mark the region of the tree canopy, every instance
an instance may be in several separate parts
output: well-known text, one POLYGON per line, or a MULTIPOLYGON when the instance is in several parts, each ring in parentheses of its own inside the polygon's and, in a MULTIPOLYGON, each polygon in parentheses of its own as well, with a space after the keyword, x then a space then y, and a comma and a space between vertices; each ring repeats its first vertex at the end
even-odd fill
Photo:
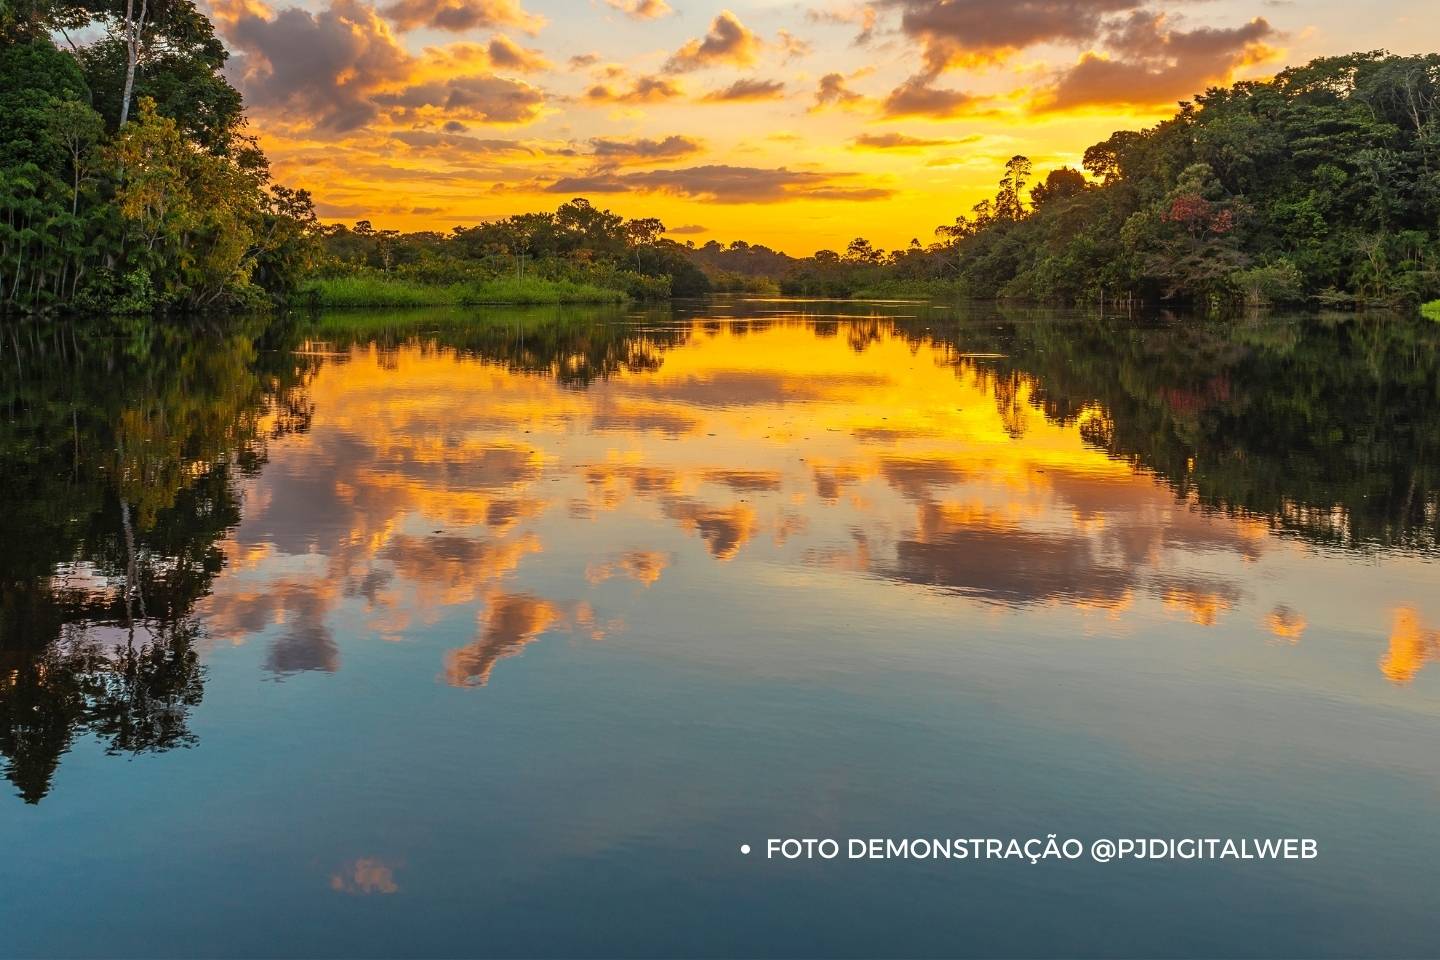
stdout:
POLYGON ((308 193, 272 184, 265 158, 246 131, 240 95, 220 73, 228 54, 192 0, 23 0, 7 4, 0 18, 0 309, 40 309, 54 305, 116 312, 245 305, 285 296, 309 261, 315 217, 308 193))
POLYGON ((1440 55, 1392 56, 1379 51, 1324 58, 1282 72, 1269 81, 1247 81, 1209 91, 1181 105, 1175 116, 1145 131, 1119 131, 1084 151, 1083 171, 1061 167, 1037 179, 1027 157, 1007 161, 995 195, 935 229, 935 242, 886 252, 857 237, 842 255, 826 249, 801 260, 748 244, 710 242, 695 255, 707 272, 741 288, 766 278, 786 292, 843 295, 928 283, 965 296, 1039 301, 1180 300, 1206 305, 1305 302, 1321 305, 1415 302, 1440 295, 1440 55))

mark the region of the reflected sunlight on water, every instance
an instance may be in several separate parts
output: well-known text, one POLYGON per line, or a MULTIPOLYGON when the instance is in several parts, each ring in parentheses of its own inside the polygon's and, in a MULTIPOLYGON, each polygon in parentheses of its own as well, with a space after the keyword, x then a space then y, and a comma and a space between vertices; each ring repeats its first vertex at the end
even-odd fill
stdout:
POLYGON ((1417 625, 1414 558, 1390 557, 1364 568, 1288 537, 1268 520, 1216 511, 1086 441, 1087 428, 1106 414, 1092 405, 1062 423, 1041 415, 1027 377, 1008 378, 945 343, 905 338, 865 322, 819 334, 811 320, 781 320, 762 327, 694 322, 654 369, 623 370, 582 390, 423 342, 387 348, 306 344, 327 358, 306 386, 315 411, 308 430, 271 447, 267 467, 243 486, 243 520, 223 545, 227 567, 197 608, 209 639, 234 643, 265 637, 268 667, 278 673, 342 666, 332 623, 342 605, 364 620, 366 634, 392 642, 458 612, 474 619, 475 637, 436 666, 449 683, 484 684, 499 661, 546 634, 614 638, 644 612, 652 593, 618 594, 609 582, 621 577, 662 590, 667 567, 724 563, 784 568, 812 583, 820 570, 929 591, 907 594, 913 603, 948 603, 955 614, 1027 618, 1045 606, 1081 632, 1129 633, 1155 618, 1298 642, 1311 620, 1391 639, 1384 677, 1405 683, 1434 652, 1417 625), (545 597, 526 589, 526 565, 555 552, 566 556, 566 578, 547 577, 545 597))

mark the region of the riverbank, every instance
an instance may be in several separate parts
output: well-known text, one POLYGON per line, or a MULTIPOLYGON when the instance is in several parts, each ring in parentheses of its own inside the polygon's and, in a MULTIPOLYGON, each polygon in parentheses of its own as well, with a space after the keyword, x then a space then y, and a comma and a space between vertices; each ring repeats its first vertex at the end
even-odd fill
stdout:
POLYGON ((295 305, 328 308, 511 305, 606 304, 622 303, 629 298, 624 291, 564 280, 547 280, 535 278, 503 278, 446 284, 360 276, 317 279, 304 283, 294 296, 295 305))

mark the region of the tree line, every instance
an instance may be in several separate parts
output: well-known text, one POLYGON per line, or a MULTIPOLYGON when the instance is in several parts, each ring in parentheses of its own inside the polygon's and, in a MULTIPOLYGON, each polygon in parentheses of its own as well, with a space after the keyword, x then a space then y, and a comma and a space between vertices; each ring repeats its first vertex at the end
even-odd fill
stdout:
POLYGON ((657 218, 626 219, 579 197, 560 205, 555 212, 524 213, 453 230, 449 233, 426 231, 406 233, 375 228, 369 220, 320 227, 316 277, 363 276, 444 284, 508 277, 581 283, 622 291, 639 301, 701 295, 711 291, 711 281, 693 260, 687 247, 664 236, 666 226, 657 218))
POLYGON ((272 182, 265 157, 247 130, 241 96, 221 73, 228 53, 193 0, 6 0, 0 7, 0 310, 64 309, 113 313, 223 309, 292 301, 308 279, 346 276, 450 285, 504 278, 585 284, 648 300, 726 291, 836 296, 933 295, 1054 302, 1177 301, 1217 308, 1241 303, 1337 306, 1425 301, 1440 295, 1440 55, 1397 57, 1379 51, 1321 58, 1262 80, 1212 88, 1148 130, 1117 132, 1084 152, 1083 170, 1063 167, 1038 175, 1028 157, 1008 160, 992 197, 934 229, 933 240, 886 252, 860 236, 844 248, 796 258, 756 243, 677 243, 657 217, 627 219, 578 197, 549 212, 521 214, 441 233, 318 224, 310 194, 272 182))
POLYGON ((430 281, 509 271, 618 286, 637 298, 696 295, 712 291, 817 296, 938 296, 1057 303, 1186 303, 1212 309, 1271 304, 1346 307, 1415 303, 1440 296, 1440 55, 1401 57, 1375 51, 1318 59, 1267 79, 1214 88, 1181 105, 1173 117, 1143 131, 1119 131, 1084 151, 1082 169, 1063 167, 1038 175, 1029 157, 1016 155, 1005 164, 994 195, 934 229, 933 240, 887 251, 858 236, 842 251, 824 249, 802 259, 746 240, 675 243, 655 218, 628 220, 577 198, 551 213, 523 214, 445 234, 375 231, 369 223, 323 228, 326 268, 332 271, 369 270, 430 281))

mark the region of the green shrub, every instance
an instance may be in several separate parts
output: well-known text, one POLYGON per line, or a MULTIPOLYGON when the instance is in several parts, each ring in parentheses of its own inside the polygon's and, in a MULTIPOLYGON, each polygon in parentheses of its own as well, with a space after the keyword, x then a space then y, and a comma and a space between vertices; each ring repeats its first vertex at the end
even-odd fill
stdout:
POLYGON ((1259 266, 1233 272, 1229 279, 1250 307, 1301 302, 1305 297, 1305 277, 1291 260, 1281 258, 1266 266, 1259 266))
POLYGON ((966 294, 964 283, 953 280, 900 279, 896 278, 860 287, 852 291, 850 296, 857 299, 935 299, 950 300, 963 298, 966 294))

